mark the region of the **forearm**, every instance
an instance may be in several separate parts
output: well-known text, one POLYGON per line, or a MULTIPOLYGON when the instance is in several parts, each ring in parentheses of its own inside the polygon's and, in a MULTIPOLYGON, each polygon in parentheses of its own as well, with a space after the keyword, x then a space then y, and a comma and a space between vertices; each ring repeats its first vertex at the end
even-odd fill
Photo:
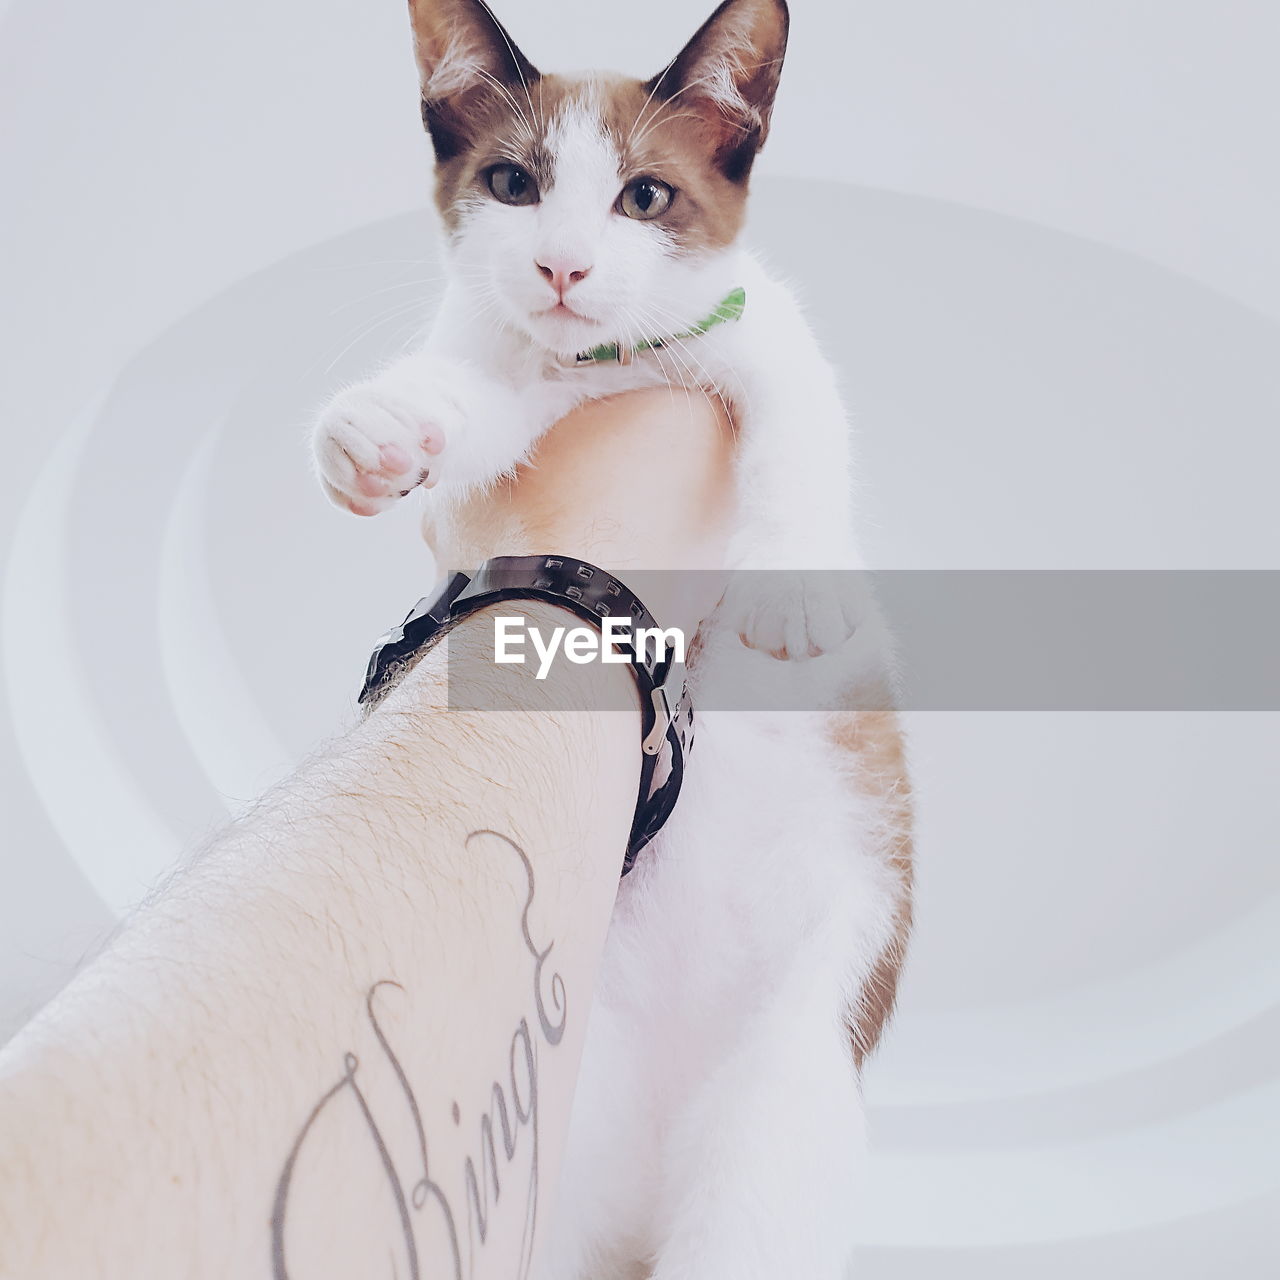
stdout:
MULTIPOLYGON (((0 1105, 5 1150, 0 1191, 0 1275, 11 1276, 315 1276, 373 1274, 428 1274, 511 1275, 533 1223, 544 1221, 638 775, 638 715, 546 709, 600 698, 593 681, 629 681, 625 668, 572 668, 578 693, 523 683, 493 697, 545 698, 544 710, 443 713, 445 651, 437 650, 339 747, 311 763, 191 864, 6 1054, 0 1105)), ((492 624, 483 613, 468 624, 474 637, 492 624)))

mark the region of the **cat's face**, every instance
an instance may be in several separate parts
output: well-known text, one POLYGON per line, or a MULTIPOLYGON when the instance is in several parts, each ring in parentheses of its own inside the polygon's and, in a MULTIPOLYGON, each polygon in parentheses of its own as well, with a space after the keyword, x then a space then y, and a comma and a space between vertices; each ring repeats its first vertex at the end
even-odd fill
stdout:
POLYGON ((571 78, 541 74, 526 60, 480 0, 410 0, 423 88, 423 112, 437 155, 437 200, 449 232, 457 276, 498 324, 515 328, 546 348, 566 356, 603 342, 667 335, 699 321, 719 298, 706 296, 708 263, 735 239, 743 221, 751 164, 766 135, 788 30, 784 0, 727 0, 665 71, 647 83, 609 74, 571 78))

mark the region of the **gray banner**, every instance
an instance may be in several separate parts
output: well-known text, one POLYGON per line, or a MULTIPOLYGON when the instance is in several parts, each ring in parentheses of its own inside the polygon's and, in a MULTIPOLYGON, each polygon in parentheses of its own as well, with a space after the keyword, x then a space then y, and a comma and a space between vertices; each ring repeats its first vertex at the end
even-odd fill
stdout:
MULTIPOLYGON (((750 573, 728 576, 740 609, 744 597, 769 608, 801 576, 806 600, 818 614, 832 598, 860 621, 852 641, 822 658, 783 662, 745 648, 738 639, 736 622, 692 657, 698 706, 704 710, 811 710, 822 706, 883 707, 886 684, 903 710, 1090 711, 1280 711, 1280 571, 1218 571, 933 571, 750 573)), ((494 684, 460 661, 450 661, 450 700, 457 707, 484 708, 494 684)), ((643 599, 670 596, 672 575, 633 573, 626 582, 643 599)), ((532 676, 540 665, 530 644, 528 673, 532 676)), ((509 602, 498 613, 519 615, 519 603, 509 602)), ((565 612, 566 629, 586 625, 565 612)))

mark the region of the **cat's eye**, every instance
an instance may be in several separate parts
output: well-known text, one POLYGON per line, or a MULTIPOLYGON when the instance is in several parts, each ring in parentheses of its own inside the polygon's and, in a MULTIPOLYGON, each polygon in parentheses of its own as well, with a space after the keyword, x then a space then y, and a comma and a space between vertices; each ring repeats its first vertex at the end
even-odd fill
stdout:
POLYGON ((629 183, 620 194, 618 205, 619 211, 629 218, 640 220, 649 220, 657 218, 669 208, 675 195, 673 188, 658 179, 650 177, 641 177, 629 183))
POLYGON ((532 205, 539 201, 540 195, 536 181, 526 170, 513 163, 501 163, 490 168, 485 176, 490 191, 496 199, 505 204, 516 206, 532 205))

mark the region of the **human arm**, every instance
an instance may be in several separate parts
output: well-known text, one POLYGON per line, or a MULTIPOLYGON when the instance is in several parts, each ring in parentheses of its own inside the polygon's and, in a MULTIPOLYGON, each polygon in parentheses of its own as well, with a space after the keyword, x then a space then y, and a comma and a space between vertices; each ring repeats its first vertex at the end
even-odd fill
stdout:
MULTIPOLYGON (((447 711, 443 646, 417 665, 369 719, 326 749, 192 860, 0 1057, 0 1277, 41 1277, 446 1275, 507 1276, 547 1214, 598 960, 636 795, 640 713, 589 710, 629 694, 625 667, 564 667, 542 686, 516 671, 491 672, 490 712, 447 711)), ((551 434, 529 476, 500 497, 531 539, 617 570, 715 562, 728 501, 728 426, 703 400, 650 393, 584 408, 551 434)), ((690 628, 715 600, 676 595, 647 602, 662 622, 690 628)), ((491 619, 481 612, 455 630, 446 644, 484 646, 491 619)), ((549 622, 567 615, 539 604, 549 622)))

